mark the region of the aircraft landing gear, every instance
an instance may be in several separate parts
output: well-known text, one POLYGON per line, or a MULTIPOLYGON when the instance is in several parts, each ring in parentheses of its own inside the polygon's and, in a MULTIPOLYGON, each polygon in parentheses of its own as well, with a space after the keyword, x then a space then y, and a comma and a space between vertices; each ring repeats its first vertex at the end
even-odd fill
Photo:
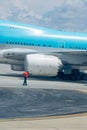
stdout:
POLYGON ((84 74, 80 73, 78 69, 72 69, 72 73, 70 74, 64 74, 63 72, 59 72, 58 75, 59 78, 63 80, 68 80, 75 81, 80 80, 84 80, 84 74))

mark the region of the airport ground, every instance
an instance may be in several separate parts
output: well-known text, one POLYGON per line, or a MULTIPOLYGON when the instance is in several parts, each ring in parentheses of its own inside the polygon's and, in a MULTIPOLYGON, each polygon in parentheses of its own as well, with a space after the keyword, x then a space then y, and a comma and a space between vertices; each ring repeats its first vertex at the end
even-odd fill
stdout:
MULTIPOLYGON (((64 116, 56 116, 33 119, 26 118, 16 119, 8 119, 0 120, 0 130, 87 130, 87 113, 82 113, 84 114, 79 114, 64 116)), ((61 89, 72 90, 81 91, 86 93, 87 91, 87 81, 78 81, 74 82, 66 81, 62 81, 55 79, 50 79, 52 80, 41 78, 39 79, 34 77, 30 77, 28 81, 28 86, 26 87, 32 88, 36 88, 36 89, 40 88, 51 89, 61 89)), ((9 87, 14 88, 18 87, 19 88, 23 88, 22 84, 23 82, 22 72, 17 72, 11 71, 9 66, 4 65, 0 65, 0 87, 6 88, 9 87)))

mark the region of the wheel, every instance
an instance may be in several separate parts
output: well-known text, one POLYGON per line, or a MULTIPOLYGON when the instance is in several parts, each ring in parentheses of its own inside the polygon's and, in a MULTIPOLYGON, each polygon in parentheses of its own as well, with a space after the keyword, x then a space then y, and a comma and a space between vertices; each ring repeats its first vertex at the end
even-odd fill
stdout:
POLYGON ((58 75, 59 78, 63 80, 69 80, 73 81, 84 80, 84 74, 80 73, 78 69, 73 69, 71 74, 64 74, 63 72, 59 72, 58 75))

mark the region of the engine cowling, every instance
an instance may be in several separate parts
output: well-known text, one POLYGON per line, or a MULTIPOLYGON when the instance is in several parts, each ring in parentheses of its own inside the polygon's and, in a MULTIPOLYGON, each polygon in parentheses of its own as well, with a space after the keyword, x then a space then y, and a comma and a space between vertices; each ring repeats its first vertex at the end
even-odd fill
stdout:
POLYGON ((18 65, 11 65, 11 69, 15 71, 24 71, 24 66, 18 65))
POLYGON ((25 70, 29 71, 30 74, 40 76, 56 76, 57 75, 59 70, 62 66, 63 65, 60 59, 59 59, 55 56, 46 55, 38 54, 32 54, 30 55, 26 55, 25 62, 25 70))

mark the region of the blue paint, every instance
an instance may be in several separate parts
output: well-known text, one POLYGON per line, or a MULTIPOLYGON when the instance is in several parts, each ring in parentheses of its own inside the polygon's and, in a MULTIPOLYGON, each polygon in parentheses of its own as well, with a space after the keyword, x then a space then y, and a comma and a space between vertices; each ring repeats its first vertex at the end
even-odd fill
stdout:
POLYGON ((25 45, 29 47, 30 46, 44 47, 55 48, 73 49, 77 49, 80 50, 78 49, 86 50, 87 48, 87 33, 81 33, 65 32, 57 31, 45 28, 35 26, 31 25, 22 24, 14 22, 4 21, 1 20, 0 23, 0 44, 8 44, 17 45, 21 45, 25 46, 25 45), (71 38, 68 38, 69 37, 71 38))

